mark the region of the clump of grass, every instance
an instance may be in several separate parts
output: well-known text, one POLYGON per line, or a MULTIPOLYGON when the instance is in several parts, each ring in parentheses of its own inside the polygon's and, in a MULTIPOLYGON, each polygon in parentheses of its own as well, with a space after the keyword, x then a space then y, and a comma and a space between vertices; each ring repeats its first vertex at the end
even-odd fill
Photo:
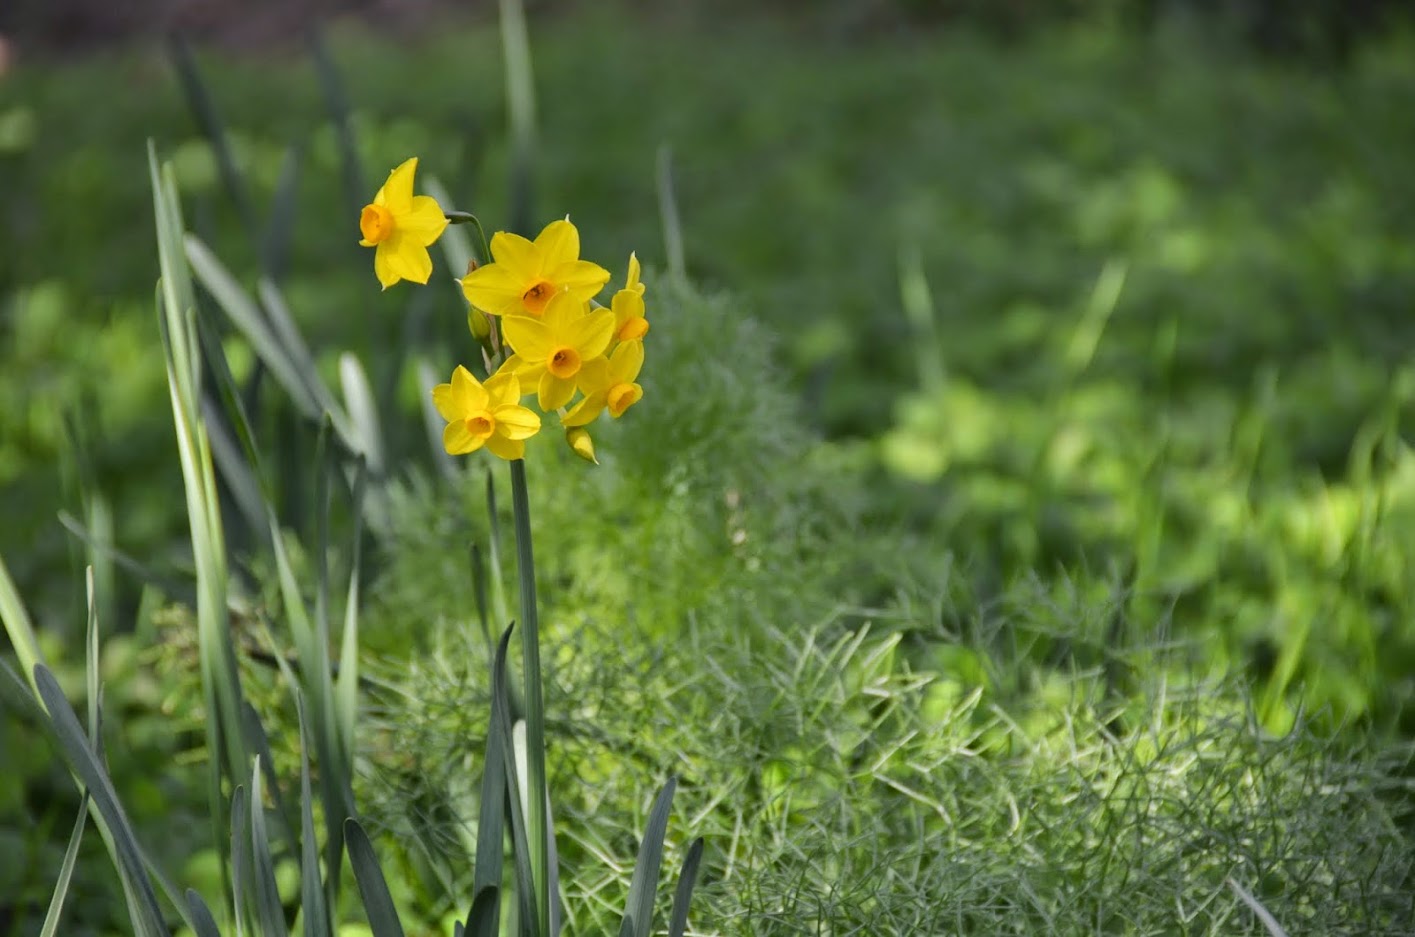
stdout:
MULTIPOLYGON (((1301 720, 1282 738, 1262 731, 1242 683, 1217 677, 1185 634, 1170 638, 1164 616, 1139 621, 1128 583, 1110 570, 990 582, 940 549, 885 528, 866 536, 851 506, 868 479, 814 453, 772 371, 760 330, 730 301, 662 291, 651 342, 661 364, 632 425, 602 427, 611 457, 592 475, 548 452, 533 463, 548 654, 549 763, 565 868, 596 870, 565 879, 569 933, 601 933, 622 903, 637 836, 658 778, 679 775, 682 826, 670 828, 671 843, 691 828, 710 843, 694 923, 703 932, 766 934, 1044 933, 1263 934, 1262 925, 1226 882, 1239 882, 1294 933, 1394 933, 1411 914, 1410 788, 1401 780, 1410 753, 1317 733, 1301 720)), ((415 877, 457 889, 475 819, 469 739, 485 710, 484 659, 467 547, 492 551, 492 531, 449 503, 482 501, 485 479, 473 469, 452 493, 417 481, 401 491, 366 633, 382 632, 386 677, 418 694, 387 696, 375 719, 382 729, 364 786, 376 820, 397 833, 415 877)))

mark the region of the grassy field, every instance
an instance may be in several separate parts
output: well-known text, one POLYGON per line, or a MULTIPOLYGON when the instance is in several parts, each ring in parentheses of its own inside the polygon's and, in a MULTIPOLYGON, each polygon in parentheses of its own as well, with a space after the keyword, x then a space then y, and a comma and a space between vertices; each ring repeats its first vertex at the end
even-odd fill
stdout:
MULTIPOLYGON (((669 844, 709 838, 694 926, 703 933, 1265 933, 1228 881, 1250 890, 1292 934, 1401 934, 1415 918, 1409 756, 1415 732, 1415 458, 1407 444, 1415 411, 1415 176, 1415 60, 1408 37, 1375 42, 1339 71, 1265 62, 1175 31, 1140 40, 1104 29, 1060 29, 1007 45, 961 31, 850 38, 777 23, 640 22, 609 9, 532 23, 540 130, 535 219, 572 216, 591 255, 619 275, 631 248, 648 265, 651 373, 632 419, 596 434, 603 464, 592 470, 542 438, 529 458, 550 674, 551 759, 571 934, 613 927, 648 797, 668 772, 683 778, 669 844), (690 285, 672 283, 655 196, 659 148, 670 147, 690 285)), ((100 597, 113 621, 104 674, 123 716, 110 743, 115 777, 149 832, 200 815, 200 707, 190 646, 185 518, 151 295, 156 270, 145 139, 174 161, 189 224, 249 286, 258 267, 278 282, 331 385, 343 350, 358 354, 375 388, 389 460, 386 512, 374 527, 362 637, 379 685, 420 691, 370 699, 357 794, 399 871, 395 896, 429 933, 466 903, 475 786, 466 779, 468 738, 484 731, 486 647, 476 626, 466 545, 492 543, 481 463, 450 472, 426 443, 415 364, 471 355, 455 289, 377 291, 351 221, 378 177, 409 155, 493 227, 506 217, 508 162, 497 30, 476 23, 393 44, 350 28, 328 37, 361 166, 346 164, 320 70, 301 48, 270 61, 202 52, 197 59, 245 183, 234 199, 162 52, 145 46, 82 62, 24 65, 0 82, 0 165, 18 184, 1 203, 0 552, 45 630, 48 655, 78 668, 87 548, 54 520, 57 511, 142 562, 163 589, 100 562, 100 597)), ((18 713, 0 724, 24 763, 0 785, 0 836, 37 858, 0 867, 16 934, 47 899, 76 800, 18 713)), ((222 343, 258 417, 297 558, 315 551, 308 431, 234 331, 222 343)), ((278 607, 271 561, 231 508, 238 591, 255 608, 278 607)), ((108 899, 77 908, 76 933, 110 933, 122 901, 96 847, 80 875, 108 899)), ((209 895, 220 890, 201 833, 162 840, 162 862, 209 895)), ((250 664, 283 769, 297 769, 291 721, 268 672, 250 664)))

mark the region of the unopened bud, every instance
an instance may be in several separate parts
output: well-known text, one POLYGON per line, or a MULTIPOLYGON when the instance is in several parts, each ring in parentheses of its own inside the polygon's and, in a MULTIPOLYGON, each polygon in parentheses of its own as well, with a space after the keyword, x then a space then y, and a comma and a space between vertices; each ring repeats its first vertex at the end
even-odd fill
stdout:
POLYGON ((491 330, 491 324, 487 315, 474 307, 469 307, 467 319, 469 330, 478 343, 485 345, 489 342, 491 330))
POLYGON ((571 427, 566 430, 566 439, 571 448, 580 458, 597 465, 598 463, 595 453, 593 441, 588 431, 583 427, 571 427))

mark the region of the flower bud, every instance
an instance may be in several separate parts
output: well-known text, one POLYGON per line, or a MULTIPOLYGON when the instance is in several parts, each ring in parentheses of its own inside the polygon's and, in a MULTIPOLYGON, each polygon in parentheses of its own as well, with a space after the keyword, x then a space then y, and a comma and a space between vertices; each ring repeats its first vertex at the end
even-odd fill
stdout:
POLYGON ((583 427, 572 427, 566 430, 566 440, 577 456, 591 463, 598 464, 594 449, 593 441, 588 431, 583 427))

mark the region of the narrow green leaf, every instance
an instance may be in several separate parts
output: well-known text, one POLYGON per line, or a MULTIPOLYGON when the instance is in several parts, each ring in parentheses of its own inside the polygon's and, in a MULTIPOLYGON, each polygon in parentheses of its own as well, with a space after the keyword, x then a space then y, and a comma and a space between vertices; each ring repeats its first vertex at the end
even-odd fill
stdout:
POLYGON ((285 355, 320 410, 328 412, 345 445, 351 447, 347 420, 330 389, 321 380, 314 357, 303 337, 284 297, 276 284, 263 276, 257 283, 257 295, 267 320, 285 355))
POLYGON ((500 888, 496 886, 487 886, 477 890, 465 926, 461 931, 468 937, 496 937, 500 927, 500 888))
POLYGON ((700 837, 692 842, 684 859, 674 894, 668 937, 683 937, 686 929, 691 897, 697 878, 704 849, 704 839, 700 837))
POLYGON ((530 48, 522 0, 500 0, 499 6, 510 138, 512 146, 509 214, 511 230, 524 235, 531 235, 530 222, 533 217, 533 182, 536 144, 534 87, 530 48))
MULTIPOLYGON (((301 903, 306 937, 330 937, 330 918, 320 871, 320 860, 313 813, 313 798, 308 757, 309 735, 302 695, 296 690, 295 697, 300 738, 301 774, 301 903)), ((335 869, 331 867, 331 875, 335 874, 335 869)))
POLYGON ((289 937, 274 872, 274 862, 266 827, 262 788, 260 759, 257 755, 251 774, 250 824, 253 871, 254 899, 256 908, 256 918, 264 937, 289 937))
POLYGON ((510 701, 506 671, 506 656, 514 625, 507 627, 499 641, 493 665, 491 696, 491 718, 501 738, 502 762, 505 785, 505 804, 511 818, 512 853, 517 885, 516 890, 521 934, 525 937, 538 937, 541 933, 537 914, 531 853, 519 792, 520 786, 512 741, 513 735, 510 713, 510 701))
POLYGON ((511 488, 522 628, 521 639, 525 721, 528 806, 527 834, 530 844, 535 886, 538 925, 541 933, 548 933, 551 924, 550 859, 551 835, 547 805, 548 797, 545 762, 546 751, 537 600, 528 487, 524 459, 510 461, 511 488))
POLYGON ((272 200, 271 208, 262 241, 261 252, 264 270, 271 280, 277 282, 283 279, 288 267, 291 239, 295 226, 296 191, 298 185, 300 156, 299 150, 292 146, 286 149, 272 200))
POLYGON ((341 763, 352 771, 355 740, 355 728, 358 710, 359 664, 358 651, 362 548, 362 506, 367 478, 364 466, 361 461, 356 467, 352 496, 354 526, 351 545, 352 554, 339 661, 339 671, 335 685, 335 705, 341 751, 341 763))
POLYGON ((29 679, 31 689, 37 694, 38 689, 33 680, 34 667, 44 661, 31 620, 5 565, 0 556, 0 616, 23 671, 29 679))
POLYGON ((264 513, 265 500, 260 485, 236 443, 221 421, 218 406, 208 395, 203 394, 200 405, 215 464, 227 486, 246 525, 257 538, 265 535, 264 513))
POLYGON ((220 931, 212 914, 201 895, 194 890, 188 889, 186 893, 187 904, 192 924, 196 937, 221 937, 220 931))
MULTIPOLYGON (((509 796, 505 763, 505 753, 508 741, 503 731, 501 720, 492 716, 488 730, 481 787, 473 883, 474 902, 468 917, 468 930, 472 937, 496 937, 500 926, 500 889, 503 879, 506 802, 509 796), (480 916, 477 911, 479 902, 483 907, 480 916)), ((496 692, 495 676, 492 693, 496 692)))
MULTIPOLYGON (((171 599, 193 607, 196 601, 194 588, 189 584, 182 582, 173 577, 162 574, 142 563, 110 542, 101 541, 77 518, 65 511, 60 511, 57 515, 59 523, 94 552, 101 552, 110 558, 114 563, 139 581, 155 588, 171 599)), ((3 586, 0 584, 0 602, 3 602, 3 586)), ((0 569, 0 578, 4 570, 0 569)))
POLYGON ((658 795, 650 811, 634 870, 626 903, 626 913, 619 932, 620 937, 648 937, 651 931, 656 890, 661 868, 664 841, 671 809, 672 798, 676 787, 676 778, 671 778, 658 795))
POLYGON ((659 147, 656 163, 656 183, 661 225, 668 265, 669 277, 678 285, 686 284, 686 265, 681 222, 672 175, 672 151, 666 143, 659 147))
POLYGON ((316 421, 325 409, 308 384, 305 376, 262 313, 261 308, 245 291, 210 249, 197 236, 188 234, 183 241, 186 256, 197 279, 221 308, 283 388, 305 418, 316 421))
POLYGON ((53 674, 43 664, 35 666, 33 681, 40 698, 49 715, 49 723, 66 761, 88 790, 98 811, 108 826, 119 872, 132 899, 130 908, 135 929, 140 937, 166 937, 168 932, 131 826, 108 776, 53 674))
POLYGON ((348 212, 357 213, 372 193, 367 187, 354 137, 350 108, 341 77, 325 43, 322 30, 316 25, 308 32, 309 44, 326 107, 337 133, 336 137, 341 157, 342 178, 348 212))
MULTIPOLYGON (((230 845, 231 867, 231 891, 234 903, 233 914, 236 930, 236 937, 244 937, 246 920, 253 917, 254 897, 251 893, 249 879, 252 869, 248 823, 249 814, 246 789, 241 785, 237 785, 233 793, 231 805, 231 828, 230 845)), ((263 753, 256 758, 264 757, 263 753)))
POLYGON ((236 161, 214 102, 201 77, 194 58, 186 41, 178 34, 174 34, 169 44, 169 51, 188 105, 202 132, 211 146, 217 161, 219 175, 228 194, 235 205, 244 226, 254 242, 257 228, 252 201, 246 190, 243 178, 236 165, 236 161))
POLYGON ((355 449, 365 457, 369 470, 376 478, 382 476, 386 469, 386 459, 379 414, 368 378, 357 357, 345 351, 339 358, 339 370, 342 389, 355 449))
POLYGON ((356 820, 351 818, 345 821, 345 834, 351 867, 358 885, 373 937, 403 937, 404 933, 374 849, 366 834, 356 820))
POLYGON ((87 793, 82 796, 80 807, 65 855, 41 932, 40 937, 52 937, 56 934, 66 897, 72 880, 72 876, 86 824, 89 801, 87 793))

